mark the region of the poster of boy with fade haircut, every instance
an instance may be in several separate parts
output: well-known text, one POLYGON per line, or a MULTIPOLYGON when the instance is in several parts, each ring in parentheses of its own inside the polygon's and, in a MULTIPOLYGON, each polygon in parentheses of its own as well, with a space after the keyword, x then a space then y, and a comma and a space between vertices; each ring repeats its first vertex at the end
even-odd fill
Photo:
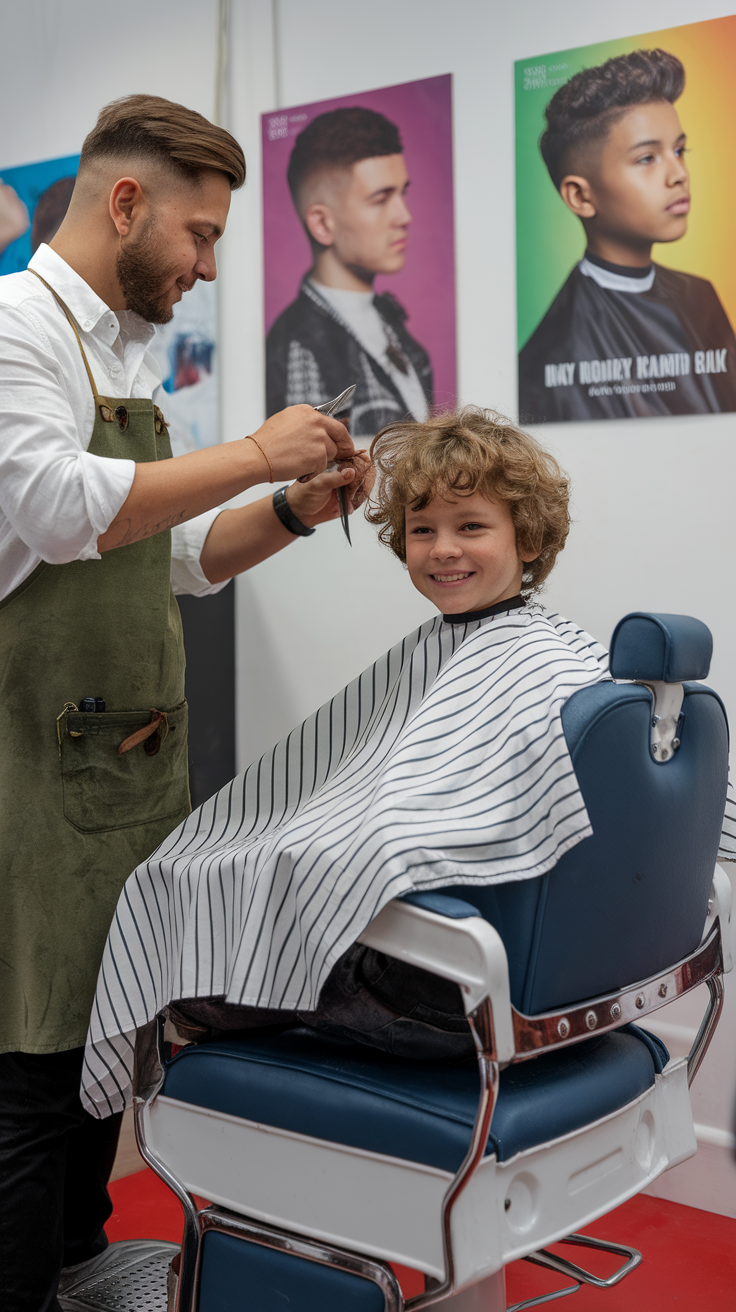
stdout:
POLYGON ((452 403, 455 397, 454 286, 450 80, 447 76, 264 116, 264 218, 266 314, 266 398, 268 415, 294 403, 320 404, 356 383, 350 418, 352 438, 368 442, 383 426, 403 418, 425 419, 435 402, 452 403))
POLYGON ((517 66, 518 162, 519 413, 525 422, 590 420, 736 411, 736 340, 732 326, 736 296, 731 276, 732 248, 713 209, 723 200, 723 159, 715 173, 711 126, 703 118, 704 85, 722 72, 727 116, 734 120, 735 99, 723 60, 703 58, 736 35, 732 18, 528 61, 517 66), (569 231, 555 248, 560 212, 577 234, 579 256, 569 271, 569 231), (526 178, 531 132, 547 181, 542 188, 539 169, 526 178), (549 266, 542 287, 531 285, 542 250, 549 266), (533 190, 543 200, 532 222, 527 211, 533 190), (689 140, 700 157, 697 172, 688 165, 689 140), (542 229, 554 201, 557 211, 549 230, 542 229), (556 293, 544 303, 552 272, 556 293), (701 151, 705 139, 711 147, 709 158, 701 151), (534 113, 527 94, 538 96, 534 113), (532 241, 538 250, 529 258, 532 241))

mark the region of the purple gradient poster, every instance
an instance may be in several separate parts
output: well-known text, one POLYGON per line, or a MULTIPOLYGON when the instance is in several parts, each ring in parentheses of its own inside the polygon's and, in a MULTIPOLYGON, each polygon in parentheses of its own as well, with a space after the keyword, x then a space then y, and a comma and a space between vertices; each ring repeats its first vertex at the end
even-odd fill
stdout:
POLYGON ((350 429, 356 440, 368 441, 383 425, 406 418, 424 419, 432 407, 453 406, 456 398, 456 371, 451 74, 272 112, 262 116, 263 153, 266 368, 267 414, 300 402, 319 404, 356 382, 350 429))

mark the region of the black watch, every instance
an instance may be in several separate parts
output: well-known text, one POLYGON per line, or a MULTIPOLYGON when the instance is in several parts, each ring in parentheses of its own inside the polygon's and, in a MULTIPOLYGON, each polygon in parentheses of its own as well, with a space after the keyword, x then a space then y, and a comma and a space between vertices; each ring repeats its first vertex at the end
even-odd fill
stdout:
POLYGON ((282 523, 292 534, 305 537, 313 534, 316 530, 307 526, 295 515, 288 502, 286 495, 288 485, 284 485, 273 494, 273 506, 276 514, 282 523))

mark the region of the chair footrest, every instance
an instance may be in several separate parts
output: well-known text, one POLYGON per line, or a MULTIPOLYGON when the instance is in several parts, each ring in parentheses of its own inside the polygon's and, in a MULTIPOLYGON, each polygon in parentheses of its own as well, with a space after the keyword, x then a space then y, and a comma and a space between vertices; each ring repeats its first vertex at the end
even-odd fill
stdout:
POLYGON ((582 1286, 579 1282, 570 1286, 511 1305, 506 1308, 506 1312, 522 1312, 526 1309, 532 1308, 564 1297, 570 1294, 578 1293, 582 1286))
POLYGON ((529 1254, 524 1260, 570 1277, 576 1282, 571 1286, 515 1304, 508 1308, 506 1312, 517 1312, 552 1301, 579 1291, 583 1284, 604 1288, 613 1287, 634 1270, 642 1261, 642 1254, 634 1248, 581 1234, 572 1234, 557 1242, 581 1246, 626 1257, 626 1261, 609 1277, 599 1277, 576 1264, 545 1249, 529 1254))
POLYGON ((179 1252, 179 1244, 152 1240, 132 1240, 113 1243, 92 1263, 87 1263, 76 1279, 66 1282, 58 1300, 64 1312, 119 1312, 120 1308, 145 1308, 150 1312, 166 1312, 168 1299, 167 1278, 173 1256, 179 1252))

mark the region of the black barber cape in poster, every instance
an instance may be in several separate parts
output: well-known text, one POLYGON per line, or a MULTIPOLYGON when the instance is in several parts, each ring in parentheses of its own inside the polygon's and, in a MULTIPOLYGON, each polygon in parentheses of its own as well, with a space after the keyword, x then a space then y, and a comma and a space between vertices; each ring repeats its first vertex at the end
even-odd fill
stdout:
POLYGON ((713 285, 706 280, 654 264, 647 269, 624 269, 586 255, 573 271, 519 356, 519 411, 522 422, 571 421, 736 411, 736 337, 713 285))

